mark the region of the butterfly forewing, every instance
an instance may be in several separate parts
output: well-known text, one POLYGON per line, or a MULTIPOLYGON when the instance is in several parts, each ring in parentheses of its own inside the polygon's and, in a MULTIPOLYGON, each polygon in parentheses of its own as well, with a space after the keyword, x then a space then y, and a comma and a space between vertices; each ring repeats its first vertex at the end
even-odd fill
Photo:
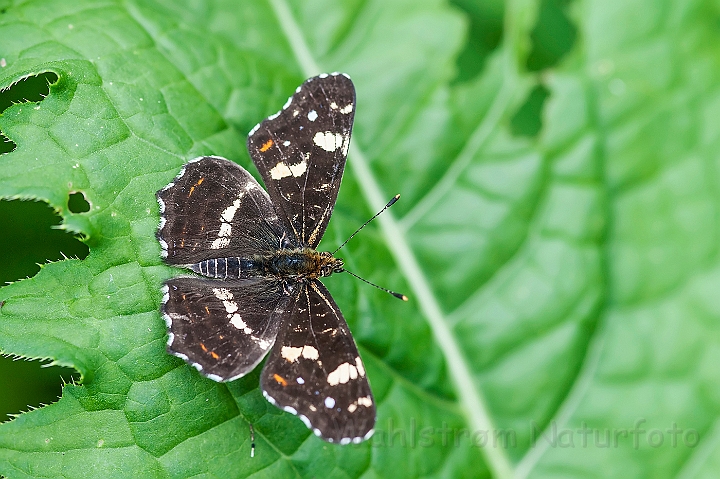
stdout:
POLYGON ((247 144, 250 155, 261 175, 275 207, 282 218, 300 243, 314 248, 319 243, 332 213, 342 177, 348 150, 355 109, 355 91, 351 80, 344 74, 320 75, 307 80, 288 101, 281 111, 265 120, 252 131, 248 138, 247 144))
POLYGON ((157 193, 163 220, 157 234, 169 264, 186 265, 213 258, 232 257, 279 249, 283 228, 266 192, 245 169, 225 159, 216 157, 202 157, 187 164, 173 182, 157 193))
POLYGON ((219 282, 214 280, 197 278, 175 278, 166 282, 163 301, 163 313, 170 332, 168 348, 171 353, 181 357, 215 380, 228 381, 243 376, 254 368, 264 357, 274 342, 289 298, 279 282, 259 278, 219 282))
POLYGON ((299 416, 319 435, 327 440, 340 443, 359 442, 371 434, 375 423, 375 405, 363 364, 350 331, 339 309, 325 287, 318 280, 301 285, 294 303, 289 304, 288 317, 281 327, 277 340, 269 356, 261 376, 261 385, 263 392, 270 401, 290 412, 299 416))

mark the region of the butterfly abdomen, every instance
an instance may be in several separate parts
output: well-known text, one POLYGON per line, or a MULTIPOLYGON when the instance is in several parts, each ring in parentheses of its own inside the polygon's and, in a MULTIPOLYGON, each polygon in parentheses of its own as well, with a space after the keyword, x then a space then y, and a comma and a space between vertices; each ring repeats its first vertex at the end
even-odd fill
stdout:
POLYGON ((194 272, 210 278, 234 279, 241 278, 247 278, 262 275, 262 265, 258 263, 256 259, 252 258, 228 257, 226 258, 218 258, 206 260, 188 266, 188 268, 194 272))
POLYGON ((302 248, 300 249, 281 249, 274 253, 266 255, 254 255, 249 258, 233 257, 209 259, 190 265, 189 269, 206 277, 228 279, 248 278, 262 276, 271 276, 285 278, 299 279, 303 278, 312 279, 323 276, 328 276, 342 266, 342 260, 334 258, 329 254, 318 252, 311 248, 302 248))

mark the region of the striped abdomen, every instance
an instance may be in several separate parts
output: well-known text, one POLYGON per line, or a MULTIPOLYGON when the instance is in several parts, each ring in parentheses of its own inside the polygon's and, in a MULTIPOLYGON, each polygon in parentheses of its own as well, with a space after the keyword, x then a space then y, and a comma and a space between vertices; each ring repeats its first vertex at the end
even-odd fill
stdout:
POLYGON ((189 269, 201 275, 213 278, 231 279, 244 278, 261 275, 261 265, 258 265, 255 260, 236 257, 230 257, 228 258, 219 258, 202 261, 198 263, 190 265, 189 269))

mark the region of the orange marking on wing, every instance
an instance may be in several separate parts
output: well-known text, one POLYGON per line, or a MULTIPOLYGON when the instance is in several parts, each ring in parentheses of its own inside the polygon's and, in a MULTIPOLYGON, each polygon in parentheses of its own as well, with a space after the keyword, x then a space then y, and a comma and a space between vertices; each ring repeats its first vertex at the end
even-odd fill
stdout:
POLYGON ((288 383, 287 382, 285 379, 277 374, 274 374, 273 377, 281 386, 286 387, 288 383))
POLYGON ((193 193, 196 187, 197 186, 198 186, 204 181, 204 177, 201 177, 191 188, 189 192, 188 197, 190 197, 193 193))
POLYGON ((207 305, 206 304, 205 309, 207 314, 210 315, 209 309, 207 305))
POLYGON ((213 358, 217 360, 218 358, 219 360, 219 355, 216 353, 214 352, 212 352, 210 353, 213 358))
POLYGON ((200 344, 199 342, 201 349, 205 352, 207 352, 208 351, 205 345, 201 342, 200 344))
POLYGON ((273 140, 271 139, 270 139, 260 147, 260 152, 264 152, 268 150, 273 144, 273 140))

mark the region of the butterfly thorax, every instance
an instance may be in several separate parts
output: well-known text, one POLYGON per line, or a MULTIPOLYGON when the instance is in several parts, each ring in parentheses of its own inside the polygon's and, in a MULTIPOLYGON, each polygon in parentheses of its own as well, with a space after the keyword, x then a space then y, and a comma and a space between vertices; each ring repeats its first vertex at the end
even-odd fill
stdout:
POLYGON ((300 248, 298 249, 282 249, 270 255, 258 257, 258 261, 262 266, 262 272, 267 275, 273 275, 285 278, 306 279, 315 279, 319 277, 328 276, 335 272, 341 272, 343 269, 343 261, 333 257, 331 253, 327 252, 319 252, 311 248, 300 248))
POLYGON ((246 257, 227 257, 210 259, 189 265, 189 269, 204 276, 215 278, 231 278, 274 277, 282 279, 303 280, 317 279, 319 277, 330 276, 333 272, 343 272, 343 260, 336 258, 329 252, 319 252, 311 248, 281 249, 268 254, 257 254, 246 257))

